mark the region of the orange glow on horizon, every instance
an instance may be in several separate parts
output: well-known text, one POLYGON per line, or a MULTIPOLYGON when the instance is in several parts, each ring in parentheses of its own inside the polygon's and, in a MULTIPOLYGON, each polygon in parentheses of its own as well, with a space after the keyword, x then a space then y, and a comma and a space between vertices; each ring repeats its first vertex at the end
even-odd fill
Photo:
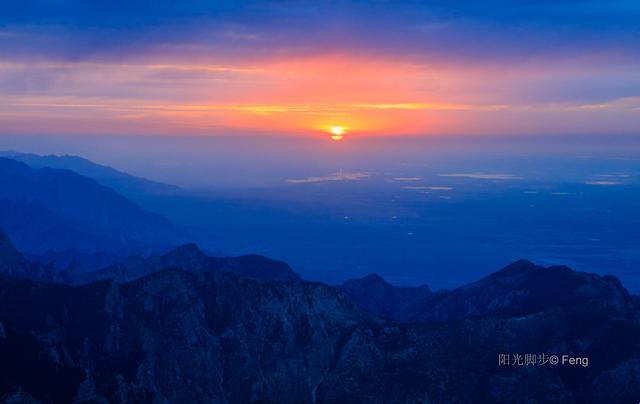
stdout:
POLYGON ((57 67, 72 70, 74 74, 60 76, 60 84, 37 93, 0 95, 0 115, 5 131, 21 133, 84 133, 199 134, 256 133, 329 136, 333 140, 343 140, 347 133, 355 132, 359 135, 407 135, 495 133, 527 133, 561 129, 568 131, 588 126, 585 122, 611 122, 603 118, 615 111, 634 114, 640 107, 640 96, 596 104, 532 102, 518 102, 507 92, 496 92, 496 88, 508 87, 504 80, 519 81, 538 78, 540 72, 529 66, 506 78, 498 68, 461 66, 437 62, 425 64, 351 56, 321 55, 304 58, 237 62, 229 65, 164 60, 146 64, 68 63, 59 66, 48 63, 24 65, 0 63, 0 73, 14 74, 27 68, 45 72, 57 67), (56 88, 65 88, 64 95, 56 92, 56 88), (86 91, 87 82, 91 84, 91 92, 86 91), (102 97, 86 94, 109 94, 102 97))

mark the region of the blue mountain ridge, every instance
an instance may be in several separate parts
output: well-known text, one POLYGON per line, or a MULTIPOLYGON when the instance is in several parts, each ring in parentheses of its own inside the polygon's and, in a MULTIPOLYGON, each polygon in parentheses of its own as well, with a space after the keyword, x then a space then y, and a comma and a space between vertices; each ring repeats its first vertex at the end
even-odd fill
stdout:
POLYGON ((18 244, 20 249, 32 253, 41 253, 50 250, 76 249, 87 252, 119 252, 152 250, 156 247, 178 245, 184 236, 181 229, 160 215, 147 211, 110 188, 99 184, 94 180, 68 170, 46 168, 34 169, 23 163, 0 157, 0 224, 18 244))
MULTIPOLYGON (((522 260, 479 281, 484 287, 462 286, 461 291, 435 292, 439 302, 452 300, 448 317, 443 304, 436 306, 437 319, 425 312, 425 320, 405 323, 380 319, 364 310, 339 288, 311 282, 258 279, 223 270, 204 267, 200 252, 192 245, 181 247, 160 260, 148 261, 153 270, 124 284, 108 279, 77 286, 33 280, 29 262, 0 233, 0 381, 0 396, 4 401, 33 402, 227 402, 510 402, 515 391, 524 402, 632 402, 640 393, 640 313, 636 302, 615 279, 579 273, 560 267, 541 268, 522 260), (498 356, 502 354, 564 355, 589 359, 589 366, 531 365, 498 366, 498 356), (549 288, 542 296, 533 293, 540 285, 537 275, 560 274, 567 289, 549 288), (500 284, 515 276, 522 277, 515 294, 545 301, 523 306, 500 284), (477 307, 480 301, 485 309, 461 313, 459 307, 477 307)), ((363 282, 379 285, 380 280, 370 277, 363 282)), ((255 261, 238 261, 235 270, 255 261)))

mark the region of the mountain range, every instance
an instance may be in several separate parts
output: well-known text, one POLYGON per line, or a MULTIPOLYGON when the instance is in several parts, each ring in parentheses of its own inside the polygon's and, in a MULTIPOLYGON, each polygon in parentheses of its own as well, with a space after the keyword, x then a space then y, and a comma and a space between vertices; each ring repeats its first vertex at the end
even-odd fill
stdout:
POLYGON ((52 250, 60 251, 74 249, 85 252, 117 252, 121 254, 133 251, 151 251, 180 243, 183 233, 181 229, 160 215, 147 211, 110 188, 100 184, 94 180, 69 170, 46 168, 34 169, 23 163, 7 158, 0 158, 0 225, 24 252, 42 253, 52 250))
POLYGON ((521 260, 475 283, 450 291, 430 292, 426 286, 415 290, 393 286, 373 276, 337 287, 302 281, 297 278, 271 280, 267 272, 260 277, 259 268, 276 267, 291 275, 286 264, 254 257, 224 265, 225 260, 207 258, 193 245, 187 245, 166 254, 101 272, 102 280, 77 286, 32 279, 32 266, 3 235, 0 239, 0 376, 0 396, 6 402, 280 402, 632 402, 640 395, 640 312, 636 302, 615 278, 575 272, 565 267, 539 267, 521 260), (516 364, 500 366, 499 357, 506 354, 588 358, 588 366, 562 364, 516 364), (389 299, 404 313, 411 306, 411 317, 423 316, 423 321, 384 320, 364 309, 373 296, 389 299), (415 296, 418 305, 407 304, 403 296, 415 296), (362 298, 348 297, 357 284, 362 298))
POLYGON ((525 260, 520 260, 476 282, 451 290, 441 290, 433 293, 426 284, 419 287, 400 287, 391 285, 379 276, 374 274, 358 279, 349 280, 340 286, 341 290, 366 311, 381 317, 403 322, 422 322, 449 321, 488 315, 526 315, 554 307, 570 306, 580 302, 605 301, 612 306, 623 307, 632 303, 634 297, 628 293, 617 278, 574 271, 565 266, 542 267, 525 260))
POLYGON ((291 282, 301 281, 300 277, 285 263, 257 255, 248 255, 237 257, 208 257, 194 244, 186 244, 161 255, 153 255, 149 257, 135 256, 131 257, 125 261, 94 271, 81 273, 72 277, 74 283, 88 283, 100 280, 112 280, 120 283, 124 283, 138 279, 146 275, 169 268, 178 268, 190 272, 203 272, 215 270, 235 273, 243 276, 274 281, 291 282))
MULTIPOLYGON (((164 254, 155 254, 148 256, 132 255, 127 258, 120 258, 117 262, 95 270, 88 270, 77 265, 76 261, 71 261, 64 267, 55 262, 44 261, 42 256, 37 256, 43 262, 31 261, 17 250, 6 235, 0 229, 0 272, 16 278, 76 285, 86 284, 102 280, 108 280, 120 283, 125 283, 165 269, 176 268, 190 272, 223 271, 257 279, 266 279, 276 282, 298 282, 302 279, 285 262, 274 260, 258 255, 247 255, 235 257, 208 257, 194 244, 186 244, 172 249, 164 254)), ((93 266, 101 260, 112 261, 114 257, 107 256, 94 258, 93 266)), ((56 253, 54 259, 60 256, 56 253)))
POLYGON ((72 171, 78 174, 92 179, 102 185, 113 189, 127 198, 134 200, 140 197, 150 195, 173 195, 183 192, 179 187, 164 183, 153 181, 126 173, 109 166, 103 165, 75 155, 41 155, 30 153, 24 153, 11 150, 0 151, 0 157, 22 162, 34 169, 48 168, 72 171))
POLYGON ((180 192, 74 157, 19 155, 23 162, 0 157, 0 229, 0 272, 0 402, 59 403, 105 402, 128 403, 268 402, 475 403, 503 402, 612 403, 637 402, 640 392, 640 298, 630 294, 616 277, 574 271, 566 266, 543 267, 522 259, 484 278, 452 290, 432 291, 429 286, 394 286, 375 273, 334 286, 303 280, 287 263, 262 256, 213 257, 206 254, 169 220, 138 205, 133 196, 180 192))

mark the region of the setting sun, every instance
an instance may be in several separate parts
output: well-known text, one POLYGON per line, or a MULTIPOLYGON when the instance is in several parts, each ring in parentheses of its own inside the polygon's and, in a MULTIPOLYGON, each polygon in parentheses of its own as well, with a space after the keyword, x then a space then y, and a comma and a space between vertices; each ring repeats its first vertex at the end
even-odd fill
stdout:
POLYGON ((332 140, 337 141, 342 140, 345 132, 345 128, 341 126, 333 126, 330 128, 331 138, 332 140))

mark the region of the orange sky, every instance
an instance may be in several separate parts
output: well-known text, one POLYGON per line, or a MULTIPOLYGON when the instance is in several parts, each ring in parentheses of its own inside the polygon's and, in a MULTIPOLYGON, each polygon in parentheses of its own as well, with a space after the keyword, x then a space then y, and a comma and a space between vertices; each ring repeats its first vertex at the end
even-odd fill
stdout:
MULTIPOLYGON (((544 65, 526 64, 503 67, 487 65, 464 66, 444 63, 411 63, 386 59, 362 58, 345 55, 327 55, 314 57, 265 60, 225 65, 203 62, 189 64, 152 61, 144 63, 52 62, 8 63, 0 64, 0 75, 24 71, 48 81, 46 86, 17 95, 0 95, 0 115, 5 130, 17 133, 181 133, 206 134, 247 132, 327 134, 333 126, 345 127, 346 137, 361 134, 529 133, 549 131, 566 132, 632 131, 640 109, 640 99, 632 97, 599 102, 527 100, 520 97, 522 91, 548 79, 549 74, 544 65)), ((553 80, 574 75, 579 66, 558 63, 553 71, 553 80)))

